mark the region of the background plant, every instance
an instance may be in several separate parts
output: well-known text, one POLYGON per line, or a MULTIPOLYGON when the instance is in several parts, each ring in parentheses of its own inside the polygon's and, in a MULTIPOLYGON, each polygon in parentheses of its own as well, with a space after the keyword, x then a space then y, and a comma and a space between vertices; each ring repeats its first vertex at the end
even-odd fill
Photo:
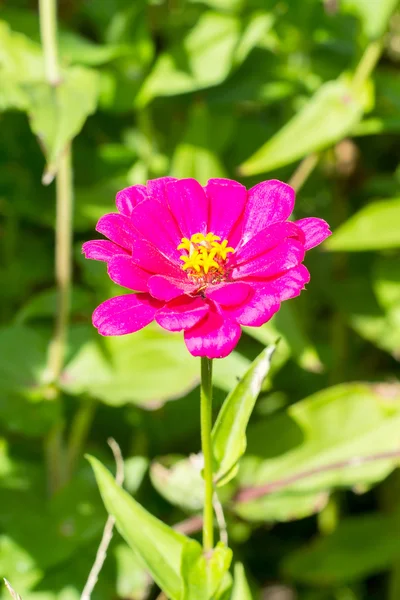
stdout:
MULTIPOLYGON (((296 218, 317 213, 337 229, 323 252, 314 251, 307 261, 314 276, 306 294, 282 309, 270 325, 246 333, 236 353, 215 364, 216 409, 264 346, 281 338, 248 429, 246 455, 237 474, 221 495, 235 557, 246 566, 235 565, 232 598, 271 597, 272 592, 302 600, 399 598, 398 479, 395 471, 399 443, 397 371, 400 341, 398 143, 400 112, 398 73, 399 21, 395 1, 288 1, 128 2, 124 0, 59 3, 59 64, 44 61, 36 2, 16 0, 2 3, 0 30, 1 114, 0 215, 1 327, 0 334, 0 424, 2 437, 0 467, 0 569, 25 600, 78 599, 95 556, 106 517, 89 465, 82 459, 85 449, 113 468, 106 439, 111 435, 119 441, 125 457, 126 489, 161 519, 197 535, 202 489, 196 461, 184 458, 199 451, 198 363, 188 355, 180 338, 152 328, 128 338, 100 340, 89 325, 92 308, 114 291, 101 266, 83 261, 79 251, 100 215, 112 209, 115 192, 126 185, 170 173, 180 177, 240 176, 247 187, 270 176, 289 181, 299 189, 296 218), (68 221, 59 211, 57 283, 65 293, 60 312, 53 273, 56 194, 64 209, 71 197, 69 151, 71 140, 75 201, 73 255, 68 251, 68 221), (68 311, 69 267, 72 262, 74 286, 68 311), (356 467, 353 458, 370 457, 356 467)), ((116 534, 93 598, 153 598, 158 592, 134 554, 116 534)))

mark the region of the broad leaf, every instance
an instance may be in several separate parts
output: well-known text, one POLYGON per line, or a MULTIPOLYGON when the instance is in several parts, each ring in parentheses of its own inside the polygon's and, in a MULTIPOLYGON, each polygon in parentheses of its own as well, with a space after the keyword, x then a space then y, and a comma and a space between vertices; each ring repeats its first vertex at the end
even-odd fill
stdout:
POLYGON ((94 471, 104 503, 109 513, 114 516, 118 530, 132 549, 139 554, 155 581, 172 600, 183 600, 183 591, 181 575, 181 565, 184 552, 189 543, 191 548, 195 542, 178 533, 148 512, 125 491, 118 486, 111 474, 95 457, 88 457, 94 471))
POLYGON ((361 20, 364 32, 368 37, 373 39, 378 38, 384 34, 388 25, 390 17, 398 4, 398 0, 380 0, 376 2, 369 0, 344 0, 343 4, 341 4, 341 8, 357 15, 361 20))
POLYGON ((400 548, 398 543, 400 532, 400 520, 398 516, 384 516, 377 514, 368 514, 357 517, 349 518, 340 522, 334 533, 328 536, 317 538, 313 543, 303 547, 289 555, 283 562, 283 570, 288 577, 309 585, 332 585, 336 586, 357 580, 389 568, 396 561, 400 558, 400 548))
POLYGON ((243 564, 236 562, 234 570, 234 579, 232 593, 230 600, 252 600, 253 598, 247 581, 246 576, 244 569, 243 564))
POLYGON ((239 478, 242 487, 270 486, 258 500, 245 501, 243 496, 234 509, 243 517, 250 520, 285 520, 304 517, 323 508, 333 487, 356 487, 363 489, 387 476, 399 462, 397 455, 380 460, 379 453, 398 451, 398 432, 400 425, 400 412, 395 401, 399 396, 398 387, 372 386, 361 384, 343 384, 322 391, 291 406, 287 410, 253 426, 249 432, 249 443, 246 457, 242 460, 239 478), (358 457, 373 457, 367 462, 357 462, 358 457))
POLYGON ((201 546, 195 542, 192 541, 186 545, 183 555, 182 564, 182 575, 184 583, 184 593, 181 600, 210 600, 214 598, 222 583, 224 576, 228 570, 232 559, 232 551, 223 544, 219 542, 208 559, 204 556, 201 546))
POLYGON ((398 225, 400 221, 400 198, 394 198, 394 199, 372 202, 367 205, 349 219, 335 231, 331 237, 325 242, 324 247, 329 250, 336 251, 365 251, 376 250, 400 247, 400 229, 398 225))
POLYGON ((343 80, 337 80, 324 84, 297 115, 296 115, 252 156, 241 165, 240 171, 244 176, 253 175, 272 170, 298 160, 306 155, 326 148, 340 140, 350 132, 360 119, 363 113, 365 105, 364 94, 356 94, 349 83, 343 80))
POLYGON ((44 150, 47 162, 47 172, 50 178, 56 173, 60 156, 69 142, 79 133, 87 118, 96 109, 98 92, 98 78, 95 72, 83 67, 72 67, 64 75, 64 79, 55 89, 44 83, 25 86, 29 99, 29 106, 28 110, 32 131, 37 135, 44 150))
POLYGON ((216 479, 225 484, 233 474, 233 470, 246 449, 246 429, 252 412, 263 382, 269 370, 275 346, 270 346, 264 350, 252 364, 249 369, 235 388, 227 397, 221 409, 213 429, 212 436, 213 451, 215 462, 216 479))

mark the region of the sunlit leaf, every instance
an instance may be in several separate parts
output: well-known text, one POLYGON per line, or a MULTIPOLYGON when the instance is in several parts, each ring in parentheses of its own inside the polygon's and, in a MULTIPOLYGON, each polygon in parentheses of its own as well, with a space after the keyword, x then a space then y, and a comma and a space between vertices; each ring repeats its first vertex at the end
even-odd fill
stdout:
POLYGON ((231 600, 252 600, 253 598, 246 577, 243 565, 240 563, 236 563, 234 571, 234 579, 231 600))

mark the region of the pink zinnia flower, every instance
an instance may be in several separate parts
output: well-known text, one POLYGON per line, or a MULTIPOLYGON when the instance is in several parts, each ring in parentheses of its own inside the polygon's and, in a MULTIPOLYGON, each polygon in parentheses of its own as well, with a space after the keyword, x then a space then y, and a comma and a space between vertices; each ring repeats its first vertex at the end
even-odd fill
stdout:
POLYGON ((307 250, 317 245, 330 235, 328 224, 319 218, 307 218, 292 222, 287 221, 294 207, 295 193, 290 186, 276 180, 265 181, 248 190, 242 185, 229 179, 210 179, 204 189, 196 180, 165 177, 148 182, 147 186, 135 185, 118 192, 116 199, 118 212, 105 215, 98 221, 97 230, 110 240, 89 241, 82 246, 85 257, 107 262, 109 277, 116 283, 137 292, 108 299, 93 312, 93 324, 103 336, 122 335, 136 332, 154 320, 168 331, 183 331, 187 347, 192 355, 213 358, 224 358, 234 349, 241 335, 241 325, 258 327, 267 322, 278 311, 281 302, 298 295, 311 278, 307 269, 302 263, 307 250))

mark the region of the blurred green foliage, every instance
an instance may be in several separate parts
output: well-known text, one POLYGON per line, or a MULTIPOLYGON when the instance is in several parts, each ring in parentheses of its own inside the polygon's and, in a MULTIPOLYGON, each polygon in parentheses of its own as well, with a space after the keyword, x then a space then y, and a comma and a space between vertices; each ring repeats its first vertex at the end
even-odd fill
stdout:
MULTIPOLYGON (((0 574, 10 580, 24 600, 78 600, 98 547, 106 515, 92 472, 83 455, 87 450, 113 467, 106 440, 111 434, 119 441, 126 459, 126 489, 157 517, 170 524, 193 523, 201 508, 202 482, 195 454, 199 452, 198 363, 185 350, 181 337, 152 327, 126 338, 100 339, 90 325, 90 313, 99 302, 117 293, 102 265, 81 258, 81 242, 92 238, 97 218, 113 210, 115 193, 123 187, 168 174, 199 179, 203 183, 215 176, 238 178, 249 187, 267 177, 289 181, 299 161, 311 155, 315 160, 298 196, 295 217, 321 216, 336 230, 321 251, 313 251, 307 260, 313 277, 306 293, 283 307, 272 322, 259 329, 247 328, 236 352, 215 364, 216 409, 264 346, 281 338, 248 428, 246 453, 234 478, 221 491, 229 537, 237 562, 220 600, 400 600, 400 486, 398 474, 400 388, 398 384, 400 348, 400 151, 400 17, 397 0, 59 0, 61 81, 57 94, 46 84, 36 1, 4 0, 0 11, 0 320, 0 574), (57 304, 53 273, 55 192, 52 181, 63 149, 73 138, 74 196, 74 283, 67 357, 58 392, 48 378, 48 354, 57 304), (268 485, 268 492, 245 502, 245 490, 268 485), (370 459, 357 465, 359 455, 370 459)), ((154 600, 158 592, 140 561, 116 533, 92 599, 154 600)))

